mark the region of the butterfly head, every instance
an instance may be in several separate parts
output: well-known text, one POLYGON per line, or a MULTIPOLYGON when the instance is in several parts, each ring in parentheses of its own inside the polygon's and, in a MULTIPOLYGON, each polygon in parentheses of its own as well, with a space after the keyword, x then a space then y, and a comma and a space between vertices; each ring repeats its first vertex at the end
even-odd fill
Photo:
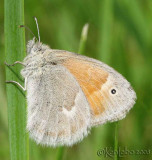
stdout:
POLYGON ((38 41, 37 42, 35 36, 32 40, 28 41, 27 48, 27 54, 36 54, 34 53, 39 54, 37 53, 43 54, 46 49, 48 49, 50 48, 46 45, 45 45, 38 41))

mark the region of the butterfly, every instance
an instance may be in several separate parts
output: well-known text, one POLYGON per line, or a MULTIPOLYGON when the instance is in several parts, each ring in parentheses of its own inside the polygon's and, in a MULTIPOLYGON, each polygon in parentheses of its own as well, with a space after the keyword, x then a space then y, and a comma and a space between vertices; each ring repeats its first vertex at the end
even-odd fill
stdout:
POLYGON ((8 81, 15 83, 20 86, 23 90, 27 90, 27 102, 28 106, 27 113, 27 129, 31 138, 35 140, 39 144, 56 147, 64 145, 69 146, 79 142, 88 135, 92 127, 103 124, 107 122, 114 122, 123 119, 135 103, 136 98, 136 94, 128 81, 119 73, 109 66, 100 61, 78 54, 62 50, 58 50, 52 49, 48 46, 47 46, 34 38, 27 43, 27 54, 28 54, 22 62, 16 61, 25 66, 21 71, 22 76, 25 78, 25 88, 21 86, 18 82, 12 81, 8 81))

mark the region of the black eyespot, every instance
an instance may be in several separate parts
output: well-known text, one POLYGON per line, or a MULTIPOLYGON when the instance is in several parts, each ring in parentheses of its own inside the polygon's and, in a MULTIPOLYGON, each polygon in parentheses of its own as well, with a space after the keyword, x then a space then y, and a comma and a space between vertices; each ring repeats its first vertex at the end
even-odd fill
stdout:
POLYGON ((111 92, 112 94, 116 94, 116 89, 112 89, 111 92))

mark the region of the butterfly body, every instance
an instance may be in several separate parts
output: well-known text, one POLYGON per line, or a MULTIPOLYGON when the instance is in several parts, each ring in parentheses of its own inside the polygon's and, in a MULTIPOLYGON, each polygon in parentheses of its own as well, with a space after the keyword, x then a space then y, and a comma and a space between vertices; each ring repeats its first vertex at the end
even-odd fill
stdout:
POLYGON ((25 67, 21 72, 24 78, 27 78, 27 96, 28 108, 27 129, 34 140, 42 145, 55 146, 65 145, 70 146, 82 140, 89 132, 92 127, 97 125, 119 120, 125 117, 127 113, 135 103, 136 95, 130 84, 123 76, 107 65, 97 60, 66 51, 58 50, 54 50, 43 44, 36 42, 36 44, 34 39, 28 42, 27 49, 28 54, 23 62, 25 67))

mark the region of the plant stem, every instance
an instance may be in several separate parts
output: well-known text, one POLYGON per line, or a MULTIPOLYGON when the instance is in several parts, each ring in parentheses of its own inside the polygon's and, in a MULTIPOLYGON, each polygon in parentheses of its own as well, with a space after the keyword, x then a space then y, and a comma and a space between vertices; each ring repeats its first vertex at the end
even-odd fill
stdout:
POLYGON ((118 149, 118 122, 115 122, 115 133, 114 146, 114 154, 115 152, 114 156, 114 160, 118 160, 118 153, 117 155, 118 149))
POLYGON ((62 160, 64 152, 64 147, 60 147, 58 150, 57 156, 57 160, 62 160))
POLYGON ((78 53, 80 54, 84 54, 86 43, 88 32, 89 24, 85 24, 83 27, 80 40, 79 48, 78 53))
POLYGON ((110 53, 111 45, 111 41, 112 37, 111 35, 112 29, 113 13, 113 1, 109 0, 105 0, 101 1, 100 17, 99 22, 101 29, 100 33, 99 34, 99 46, 98 50, 99 52, 99 56, 98 58, 102 61, 108 64, 110 64, 111 60, 111 51, 110 53))
MULTIPOLYGON (((15 85, 11 84, 7 84, 6 87, 7 94, 8 114, 9 139, 10 151, 10 159, 13 160, 28 160, 29 158, 29 147, 28 136, 26 132, 26 109, 25 96, 23 92, 15 85)), ((22 61, 26 54, 25 53, 25 34, 24 29, 20 29, 18 26, 22 24, 24 24, 24 0, 5 0, 5 5, 4 3, 5 11, 5 18, 4 16, 5 24, 4 28, 5 30, 5 50, 6 62, 10 64, 14 63, 16 61, 22 61)), ((19 74, 21 67, 21 66, 17 64, 13 67, 6 67, 6 80, 13 80, 18 82, 22 84, 23 86, 23 81, 19 74)))

